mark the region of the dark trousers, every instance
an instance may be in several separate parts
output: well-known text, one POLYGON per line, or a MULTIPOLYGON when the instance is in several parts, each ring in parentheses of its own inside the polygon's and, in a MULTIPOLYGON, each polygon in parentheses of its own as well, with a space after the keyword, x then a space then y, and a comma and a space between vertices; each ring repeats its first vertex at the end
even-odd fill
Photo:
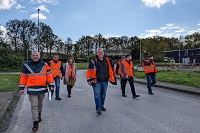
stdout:
POLYGON ((154 73, 150 73, 152 74, 146 74, 147 84, 148 92, 151 93, 152 93, 152 89, 151 86, 153 86, 156 82, 156 74, 154 73))
POLYGON ((67 85, 68 96, 69 95, 71 95, 71 90, 73 86, 69 85, 67 85))
POLYGON ((128 80, 130 85, 132 94, 133 96, 136 95, 134 84, 134 82, 133 77, 128 78, 130 79, 121 79, 122 95, 125 94, 125 89, 127 81, 128 80))

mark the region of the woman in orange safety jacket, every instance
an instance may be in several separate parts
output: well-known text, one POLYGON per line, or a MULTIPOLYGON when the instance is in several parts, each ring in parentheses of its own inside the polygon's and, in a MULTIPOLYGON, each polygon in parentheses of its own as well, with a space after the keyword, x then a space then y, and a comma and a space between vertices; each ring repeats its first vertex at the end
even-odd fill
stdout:
POLYGON ((65 74, 63 82, 66 86, 67 85, 68 96, 70 99, 71 95, 71 90, 73 87, 76 81, 77 70, 75 62, 73 57, 71 57, 67 60, 69 61, 65 64, 64 69, 65 74))

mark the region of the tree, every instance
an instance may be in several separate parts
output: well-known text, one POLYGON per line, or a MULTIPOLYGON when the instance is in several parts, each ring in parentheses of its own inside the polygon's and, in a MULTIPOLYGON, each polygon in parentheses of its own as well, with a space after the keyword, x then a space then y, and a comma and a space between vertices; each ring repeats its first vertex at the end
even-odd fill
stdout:
POLYGON ((20 42, 20 21, 16 19, 15 20, 11 20, 7 22, 5 28, 6 26, 7 32, 8 30, 7 34, 9 37, 10 42, 11 46, 12 47, 13 47, 15 52, 18 52, 20 48, 21 43, 20 42))

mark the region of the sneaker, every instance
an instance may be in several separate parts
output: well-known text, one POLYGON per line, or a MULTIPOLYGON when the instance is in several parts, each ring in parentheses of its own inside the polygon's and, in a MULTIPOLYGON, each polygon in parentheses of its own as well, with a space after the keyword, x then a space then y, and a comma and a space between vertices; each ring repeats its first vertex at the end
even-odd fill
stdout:
POLYGON ((133 98, 140 97, 140 95, 133 95, 133 98))
POLYGON ((102 111, 106 111, 106 108, 104 107, 102 107, 102 111))
POLYGON ((101 115, 101 110, 99 108, 97 111, 97 114, 101 115))
POLYGON ((153 95, 155 93, 150 92, 147 94, 153 95))
POLYGON ((123 97, 127 97, 127 95, 123 94, 122 95, 123 97))
POLYGON ((69 98, 71 98, 71 95, 68 95, 69 98))
POLYGON ((54 98, 57 100, 63 100, 59 97, 54 98))
POLYGON ((33 131, 37 131, 38 129, 38 121, 34 121, 33 124, 33 128, 32 129, 33 131))

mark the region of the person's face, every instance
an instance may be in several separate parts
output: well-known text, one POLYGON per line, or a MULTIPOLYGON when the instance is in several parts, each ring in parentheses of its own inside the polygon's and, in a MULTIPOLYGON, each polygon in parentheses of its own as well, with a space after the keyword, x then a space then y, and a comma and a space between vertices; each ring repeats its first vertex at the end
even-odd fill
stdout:
POLYGON ((71 59, 69 59, 69 63, 72 64, 73 62, 73 60, 71 59))
POLYGON ((101 49, 100 48, 97 52, 97 54, 98 58, 103 59, 104 55, 104 51, 101 49))
POLYGON ((36 52, 32 53, 31 57, 34 62, 38 61, 40 58, 40 54, 36 52))
POLYGON ((55 55, 53 58, 54 61, 58 61, 59 57, 58 55, 55 55))

